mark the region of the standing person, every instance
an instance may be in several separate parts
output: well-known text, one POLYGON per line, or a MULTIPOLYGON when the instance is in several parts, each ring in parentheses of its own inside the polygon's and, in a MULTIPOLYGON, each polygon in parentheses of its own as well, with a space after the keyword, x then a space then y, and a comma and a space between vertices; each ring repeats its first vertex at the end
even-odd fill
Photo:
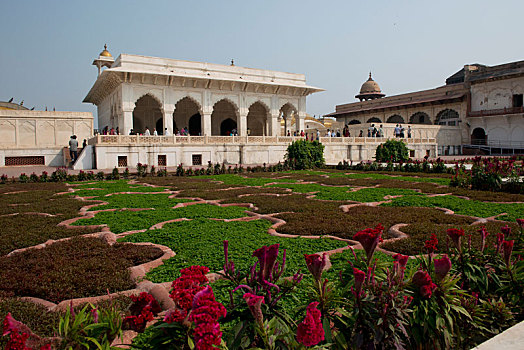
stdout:
POLYGON ((412 130, 410 126, 408 126, 407 135, 408 138, 411 138, 412 134, 412 130))
POLYGON ((144 133, 145 136, 150 136, 150 132, 147 126, 146 127, 144 133))
POLYGON ((318 141, 320 137, 320 132, 318 128, 316 133, 316 135, 317 133, 316 138, 318 141))
POLYGON ((85 139, 83 140, 82 149, 85 149, 87 145, 87 140, 85 139))
POLYGON ((119 127, 117 127, 115 131, 115 134, 118 135, 119 135, 119 127))
POLYGON ((78 141, 75 139, 77 138, 76 135, 72 135, 69 140, 70 156, 73 164, 76 160, 78 155, 78 141))
POLYGON ((164 132, 164 136, 170 136, 170 134, 168 128, 166 127, 164 132))
POLYGON ((398 138, 400 134, 399 124, 396 124, 395 128, 394 129, 394 134, 395 138, 398 138))
POLYGON ((156 128, 154 128, 153 133, 154 136, 158 136, 158 132, 157 132, 156 128))
POLYGON ((300 132, 300 136, 303 137, 305 136, 304 132, 302 129, 300 132))
POLYGON ((359 137, 363 137, 363 130, 360 130, 359 137))
POLYGON ((379 126, 378 133, 377 137, 383 138, 384 136, 383 126, 382 124, 379 126))
POLYGON ((400 138, 404 138, 405 137, 404 133, 405 129, 401 126, 403 125, 399 125, 399 128, 400 138))

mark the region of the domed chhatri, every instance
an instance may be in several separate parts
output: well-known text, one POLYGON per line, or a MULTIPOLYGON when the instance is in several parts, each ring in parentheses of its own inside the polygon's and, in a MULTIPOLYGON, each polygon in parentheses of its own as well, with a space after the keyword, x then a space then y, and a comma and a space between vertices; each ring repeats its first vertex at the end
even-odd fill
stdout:
POLYGON ((378 84, 372 78, 371 71, 369 74, 369 78, 362 86, 359 94, 355 96, 357 98, 361 100, 359 101, 374 99, 381 98, 385 96, 386 95, 382 93, 380 88, 378 84))
POLYGON ((106 57, 112 57, 112 56, 107 49, 107 44, 104 45, 104 49, 99 55, 99 56, 106 57))

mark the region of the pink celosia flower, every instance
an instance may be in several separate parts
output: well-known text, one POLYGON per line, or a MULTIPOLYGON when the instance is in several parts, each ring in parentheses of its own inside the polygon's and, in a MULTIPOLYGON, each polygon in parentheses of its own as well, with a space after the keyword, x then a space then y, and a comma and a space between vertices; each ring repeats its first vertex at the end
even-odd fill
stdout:
POLYGON ((297 341, 302 344, 306 346, 314 346, 324 340, 324 330, 322 326, 321 316, 321 312, 316 307, 320 304, 317 302, 313 302, 308 305, 306 312, 306 316, 303 322, 298 325, 297 332, 297 341))
POLYGON ((359 242, 365 250, 368 264, 369 264, 376 248, 378 243, 382 241, 381 235, 384 228, 383 226, 379 224, 374 228, 368 228, 364 230, 357 232, 353 237, 353 239, 359 242))
POLYGON ((313 254, 309 255, 305 254, 304 255, 306 262, 307 267, 309 271, 314 277, 318 281, 321 279, 323 271, 327 270, 331 266, 330 261, 328 255, 324 253, 321 257, 319 254, 313 254))
POLYGON ((355 294, 358 296, 360 295, 364 281, 365 281, 366 275, 363 271, 359 270, 360 269, 353 268, 353 270, 355 282, 354 286, 355 290, 355 294))
POLYGON ((497 233, 496 248, 496 253, 498 254, 500 251, 500 249, 504 240, 504 234, 502 233, 497 233))
POLYGON ((504 260, 509 267, 511 263, 511 258, 514 242, 514 240, 509 240, 511 241, 503 241, 502 245, 503 247, 504 260))
POLYGON ((254 251, 252 255, 258 258, 259 262, 260 273, 259 275, 260 281, 268 280, 271 273, 275 265, 276 261, 279 251, 279 244, 275 244, 270 246, 264 246, 254 251))
POLYGON ((91 310, 91 314, 93 318, 93 322, 96 323, 98 323, 99 314, 97 309, 96 308, 91 310))
POLYGON ((481 235, 481 251, 483 252, 485 248, 486 243, 486 239, 489 234, 490 233, 486 230, 485 226, 481 226, 481 227, 478 231, 481 235))
POLYGON ((255 295, 250 293, 245 293, 243 296, 247 303, 251 313, 255 319, 258 324, 262 325, 263 323, 263 315, 262 311, 261 306, 264 302, 264 297, 255 295))
POLYGON ((448 229, 447 232, 448 236, 451 238, 459 252, 461 252, 461 237, 464 236, 465 233, 463 229, 462 229, 450 228, 452 229, 448 229))
POLYGON ((436 275, 438 280, 440 281, 441 280, 447 275, 451 268, 451 262, 448 256, 443 254, 442 258, 434 260, 435 274, 436 275))

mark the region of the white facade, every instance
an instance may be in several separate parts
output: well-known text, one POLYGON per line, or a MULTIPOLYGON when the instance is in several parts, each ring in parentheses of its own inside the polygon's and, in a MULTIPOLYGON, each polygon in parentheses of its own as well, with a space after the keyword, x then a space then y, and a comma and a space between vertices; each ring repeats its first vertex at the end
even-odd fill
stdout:
POLYGON ((0 109, 0 166, 9 165, 25 165, 38 164, 54 166, 65 166, 64 157, 62 151, 64 147, 68 147, 69 138, 73 135, 77 135, 80 146, 83 139, 90 139, 93 135, 93 117, 91 113, 85 112, 71 112, 37 111, 18 109, 0 109))
POLYGON ((303 130, 306 113, 306 95, 323 90, 306 85, 305 75, 239 67, 134 55, 122 54, 116 60, 111 67, 102 72, 84 101, 98 105, 98 128, 119 129, 120 134, 128 135, 131 129, 138 133, 145 133, 146 126, 153 135, 153 129, 157 129, 158 134, 163 134, 166 129, 172 135, 178 130, 188 127, 192 135, 213 136, 226 135, 235 129, 238 135, 274 136, 279 135, 281 118, 289 119, 295 117, 298 121, 296 125, 297 130, 303 130))

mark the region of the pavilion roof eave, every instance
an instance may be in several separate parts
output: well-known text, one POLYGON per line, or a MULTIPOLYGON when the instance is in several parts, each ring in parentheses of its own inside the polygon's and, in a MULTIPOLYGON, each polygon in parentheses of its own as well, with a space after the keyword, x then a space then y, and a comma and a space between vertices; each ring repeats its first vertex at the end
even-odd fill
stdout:
POLYGON ((276 82, 270 82, 250 80, 240 80, 223 78, 208 76, 210 77, 204 77, 191 75, 173 74, 168 74, 161 72, 145 72, 137 70, 123 69, 119 67, 104 70, 95 82, 83 101, 85 103, 91 103, 95 104, 96 99, 94 95, 96 94, 97 90, 115 84, 110 81, 112 77, 117 77, 120 84, 123 80, 119 73, 144 74, 146 75, 169 76, 188 79, 194 79, 202 81, 206 81, 208 80, 239 83, 243 83, 267 86, 279 86, 303 90, 307 90, 307 95, 318 92, 326 91, 324 89, 308 85, 290 84, 284 84, 276 82))

